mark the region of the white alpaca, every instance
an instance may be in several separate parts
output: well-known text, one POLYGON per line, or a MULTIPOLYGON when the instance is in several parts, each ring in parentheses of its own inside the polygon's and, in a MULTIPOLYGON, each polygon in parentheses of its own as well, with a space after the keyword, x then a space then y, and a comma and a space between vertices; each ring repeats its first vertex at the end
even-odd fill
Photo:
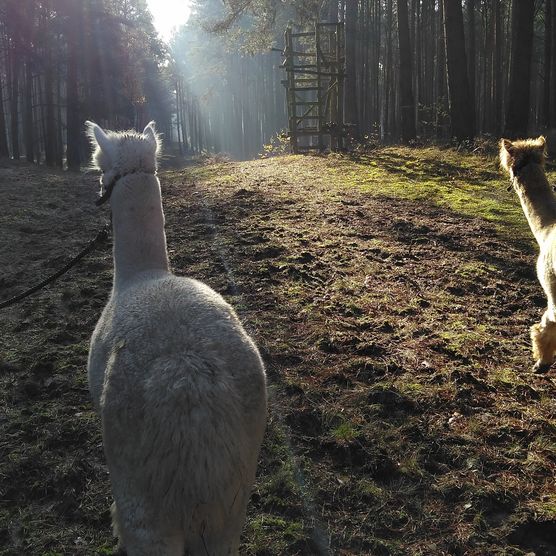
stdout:
POLYGON ((114 242, 114 280, 112 293, 92 335, 88 366, 90 390, 101 419, 104 446, 115 503, 113 507, 113 528, 128 556, 236 555, 266 422, 266 390, 264 369, 258 350, 241 325, 232 308, 216 292, 196 280, 173 276, 169 269, 160 186, 155 170, 159 143, 152 121, 143 132, 106 133, 93 122, 87 122, 88 133, 96 149, 92 159, 103 174, 101 181, 106 195, 111 194, 114 242))

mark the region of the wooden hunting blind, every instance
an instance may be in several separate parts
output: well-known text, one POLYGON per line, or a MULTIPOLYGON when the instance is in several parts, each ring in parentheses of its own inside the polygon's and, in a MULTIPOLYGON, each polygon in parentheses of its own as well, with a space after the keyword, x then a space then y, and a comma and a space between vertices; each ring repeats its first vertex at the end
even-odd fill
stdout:
POLYGON ((334 150, 342 149, 344 145, 344 92, 345 58, 344 23, 316 23, 314 31, 293 32, 292 28, 288 27, 285 32, 284 60, 282 65, 288 76, 282 82, 286 87, 288 109, 289 135, 292 152, 296 153, 314 150, 323 151, 327 148, 334 150))

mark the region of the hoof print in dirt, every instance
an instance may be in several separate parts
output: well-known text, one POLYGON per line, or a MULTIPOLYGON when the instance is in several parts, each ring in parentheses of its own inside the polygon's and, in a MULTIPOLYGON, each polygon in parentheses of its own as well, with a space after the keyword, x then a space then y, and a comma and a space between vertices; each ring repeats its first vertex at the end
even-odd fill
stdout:
POLYGON ((291 383, 289 383, 284 385, 284 391, 289 397, 300 396, 304 396, 304 391, 299 385, 291 383))
POLYGON ((339 442, 331 439, 327 439, 322 442, 321 448, 325 450, 331 458, 335 466, 340 468, 351 467, 355 467, 366 473, 369 477, 379 480, 386 480, 396 476, 399 471, 397 464, 388 456, 384 450, 379 448, 368 446, 359 439, 339 442))
POLYGON ((326 353, 332 354, 336 354, 340 352, 340 349, 335 340, 331 338, 327 337, 323 337, 318 340, 315 346, 320 350, 326 353))
POLYGON ((382 355, 387 351, 384 347, 378 344, 372 342, 366 343, 363 342, 356 345, 355 349, 355 353, 360 356, 377 357, 382 355))
POLYGON ((551 556, 556 554, 556 521, 538 521, 530 519, 516 528, 508 537, 509 542, 518 546, 523 549, 532 551, 537 556, 551 556))
POLYGON ((515 389, 515 393, 517 398, 522 401, 533 400, 540 400, 541 396, 538 390, 526 384, 518 384, 515 389))
POLYGON ((295 261, 299 263, 305 264, 310 262, 314 260, 316 258, 312 254, 306 251, 304 251, 294 258, 295 261))
POLYGON ((232 283, 228 283, 224 289, 223 288, 222 293, 223 295, 232 296, 236 296, 240 295, 241 292, 237 285, 232 283))
POLYGON ((451 376, 453 381, 458 385, 469 385, 474 387, 478 390, 485 392, 490 392, 495 391, 495 388, 490 385, 486 382, 474 376, 471 372, 467 371, 461 371, 457 370, 453 371, 451 376))
POLYGON ((385 415, 396 413, 415 413, 418 409, 418 404, 413 400, 405 396, 394 388, 375 388, 368 394, 367 399, 368 403, 381 406, 381 413, 385 415))
POLYGON ((330 375, 323 381, 323 385, 328 386, 339 386, 343 388, 349 388, 353 386, 353 382, 346 374, 342 373, 334 373, 330 375))
POLYGON ((54 371, 54 362, 51 360, 39 360, 34 363, 31 367, 30 371, 35 375, 43 375, 50 376, 54 371))
POLYGON ((13 373, 19 370, 17 366, 10 362, 2 361, 0 361, 0 374, 7 373, 13 373))
POLYGON ((22 397, 29 399, 33 399, 39 397, 41 393, 41 384, 34 380, 29 379, 20 384, 19 390, 22 397))
POLYGON ((495 395, 489 391, 484 391, 468 385, 458 386, 455 396, 455 401, 460 412, 465 415, 469 415, 471 413, 477 408, 488 408, 493 406, 495 402, 495 395))
POLYGON ((250 190, 243 188, 241 188, 234 193, 234 197, 242 198, 247 198, 256 195, 256 193, 254 190, 250 190))
POLYGON ((267 259, 271 259, 279 257, 284 251, 284 249, 278 246, 269 245, 271 246, 266 246, 261 248, 254 251, 251 258, 255 261, 259 261, 267 259))
POLYGON ((322 434, 323 430, 323 426, 322 419, 319 413, 315 411, 305 410, 289 414, 286 418, 286 422, 295 434, 307 435, 315 438, 322 434))

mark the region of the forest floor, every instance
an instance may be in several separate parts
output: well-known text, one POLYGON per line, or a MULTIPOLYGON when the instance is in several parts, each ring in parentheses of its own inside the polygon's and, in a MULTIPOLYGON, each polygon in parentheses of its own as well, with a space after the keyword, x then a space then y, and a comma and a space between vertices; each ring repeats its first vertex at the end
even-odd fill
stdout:
MULTIPOLYGON (((533 375, 528 328, 540 318, 546 301, 533 271, 536 249, 515 195, 508 191, 494 159, 447 150, 390 147, 359 156, 287 156, 249 162, 208 164, 161 172, 169 251, 174 272, 203 280, 230 300, 259 346, 268 370, 270 403, 268 426, 244 535, 242 555, 306 555, 547 556, 556 554, 556 370, 544 376, 533 375)), ((88 393, 86 371, 88 340, 111 287, 111 248, 108 242, 46 290, 2 312, 0 319, 0 555, 112 555, 109 508, 111 500, 99 426, 88 393)), ((0 299, 6 299, 57 269, 93 237, 109 211, 94 208, 98 176, 50 172, 23 164, 0 163, 0 299)))

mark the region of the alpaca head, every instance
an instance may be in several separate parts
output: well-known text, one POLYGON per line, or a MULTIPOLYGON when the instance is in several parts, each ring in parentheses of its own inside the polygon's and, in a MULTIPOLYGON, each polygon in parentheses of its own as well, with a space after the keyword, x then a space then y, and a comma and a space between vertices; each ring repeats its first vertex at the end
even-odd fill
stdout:
POLYGON ((513 141, 506 139, 501 139, 500 144, 500 161, 501 167, 509 173, 512 178, 516 176, 520 170, 530 163, 544 165, 546 153, 546 142, 545 137, 541 136, 536 139, 529 139, 513 141))
POLYGON ((93 159, 93 166, 101 170, 103 174, 100 182, 105 186, 109 185, 113 180, 130 173, 141 172, 155 174, 157 167, 157 159, 160 149, 160 139, 155 130, 155 122, 150 122, 141 134, 132 130, 121 132, 105 131, 94 122, 86 121, 87 134, 94 148, 93 159))

